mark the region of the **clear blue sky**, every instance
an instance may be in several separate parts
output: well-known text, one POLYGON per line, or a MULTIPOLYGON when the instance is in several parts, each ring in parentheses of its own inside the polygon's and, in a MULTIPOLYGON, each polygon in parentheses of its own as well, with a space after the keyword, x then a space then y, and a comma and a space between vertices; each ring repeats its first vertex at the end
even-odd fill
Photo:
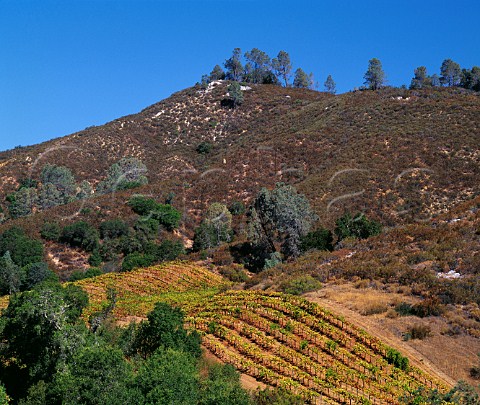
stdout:
POLYGON ((415 67, 425 65, 430 73, 438 72, 442 59, 451 58, 467 68, 480 64, 479 0, 371 1, 247 1, 190 1, 98 0, 94 1, 0 0, 0 150, 36 143, 67 134, 135 112, 199 81, 202 74, 210 72, 213 66, 229 57, 234 47, 240 47, 243 52, 256 47, 275 57, 280 49, 289 52, 294 65, 314 74, 322 86, 327 75, 332 74, 340 93, 362 85, 369 58, 378 57, 382 62, 390 85, 409 84, 415 67))

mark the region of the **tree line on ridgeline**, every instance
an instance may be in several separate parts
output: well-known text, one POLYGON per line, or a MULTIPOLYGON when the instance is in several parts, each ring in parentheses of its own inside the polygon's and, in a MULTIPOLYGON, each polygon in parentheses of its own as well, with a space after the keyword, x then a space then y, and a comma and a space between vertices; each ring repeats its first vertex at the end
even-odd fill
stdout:
MULTIPOLYGON (((262 50, 255 48, 242 54, 241 48, 234 48, 231 57, 225 60, 222 67, 217 64, 208 75, 203 75, 201 81, 204 85, 217 80, 229 80, 235 82, 240 82, 256 84, 271 84, 297 88, 318 89, 320 85, 314 81, 313 73, 307 73, 300 67, 294 71, 290 56, 287 52, 281 50, 276 57, 272 58, 262 50)), ((428 75, 426 66, 420 66, 414 69, 414 75, 410 84, 410 89, 419 89, 429 87, 458 87, 480 92, 480 66, 474 66, 470 69, 462 67, 451 59, 445 59, 441 65, 439 74, 428 75)), ((386 76, 380 60, 376 58, 371 58, 368 63, 368 67, 364 77, 364 85, 359 90, 369 89, 376 90, 386 86, 386 76)), ((324 91, 332 94, 336 94, 336 85, 332 75, 328 75, 324 83, 324 91)))

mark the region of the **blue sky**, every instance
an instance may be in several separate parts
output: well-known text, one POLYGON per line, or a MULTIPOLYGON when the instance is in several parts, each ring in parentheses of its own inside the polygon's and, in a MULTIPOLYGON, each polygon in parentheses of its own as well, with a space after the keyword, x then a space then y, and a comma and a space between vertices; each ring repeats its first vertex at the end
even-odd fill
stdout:
POLYGON ((243 52, 258 47, 274 58, 280 49, 289 52, 294 65, 312 73, 322 86, 328 74, 333 76, 340 93, 362 85, 369 58, 377 57, 381 60, 390 85, 409 84, 415 67, 425 65, 430 73, 438 73, 442 60, 448 57, 469 68, 480 63, 480 32, 478 28, 479 0, 393 1, 281 1, 217 1, 77 0, 49 1, 0 0, 0 150, 36 143, 75 132, 91 125, 99 125, 121 116, 137 112, 177 91, 193 85, 216 64, 220 64, 230 56, 233 48, 240 47, 243 52))

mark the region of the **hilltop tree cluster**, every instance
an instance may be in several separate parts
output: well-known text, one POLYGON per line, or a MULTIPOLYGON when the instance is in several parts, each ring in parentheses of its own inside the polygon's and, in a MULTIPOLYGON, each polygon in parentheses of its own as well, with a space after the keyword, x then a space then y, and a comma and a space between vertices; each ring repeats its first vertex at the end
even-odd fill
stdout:
MULTIPOLYGON (((475 66, 470 69, 461 68, 459 64, 450 59, 445 59, 442 63, 440 69, 440 75, 436 74, 428 75, 426 67, 421 65, 414 70, 414 76, 411 81, 410 89, 420 89, 428 87, 436 87, 440 86, 451 87, 459 87, 475 91, 480 91, 480 67, 475 66)), ((386 80, 386 76, 379 59, 374 58, 369 61, 368 69, 364 76, 365 81, 364 84, 368 89, 375 90, 385 86, 386 80)))
MULTIPOLYGON (((318 87, 314 82, 312 73, 307 74, 302 68, 297 68, 294 72, 289 54, 283 50, 278 53, 277 57, 272 58, 263 51, 255 48, 242 54, 241 48, 234 48, 232 56, 223 63, 223 68, 217 64, 210 73, 202 77, 202 83, 207 84, 213 81, 220 80, 258 84, 273 84, 289 87, 313 89, 318 87)), ((475 66, 470 69, 466 68, 461 68, 459 64, 450 59, 445 59, 441 65, 439 74, 428 75, 426 66, 420 66, 414 70, 414 75, 410 85, 410 89, 417 89, 440 86, 451 87, 461 87, 469 90, 480 91, 480 67, 475 66)), ((386 86, 386 75, 383 69, 381 61, 377 58, 373 58, 369 61, 367 70, 364 76, 364 85, 361 89, 376 90, 386 86)), ((324 83, 324 91, 332 94, 336 94, 336 83, 329 74, 324 83)))
MULTIPOLYGON (((230 80, 236 82, 241 82, 257 84, 268 84, 281 85, 287 87, 314 89, 314 81, 312 72, 308 74, 300 67, 294 71, 289 54, 283 50, 279 52, 277 56, 272 58, 262 50, 255 48, 242 54, 240 47, 233 50, 232 56, 223 63, 223 68, 219 65, 215 66, 209 75, 202 76, 202 83, 208 83, 217 80, 230 80)), ((326 91, 335 92, 335 83, 330 75, 325 83, 326 91)))

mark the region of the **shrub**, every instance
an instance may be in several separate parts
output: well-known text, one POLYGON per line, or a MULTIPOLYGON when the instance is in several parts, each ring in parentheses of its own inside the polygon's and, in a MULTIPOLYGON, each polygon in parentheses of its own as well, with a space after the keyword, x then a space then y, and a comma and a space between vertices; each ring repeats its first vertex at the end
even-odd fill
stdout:
POLYGON ((99 183, 97 190, 100 194, 104 194, 120 190, 130 189, 131 188, 140 186, 148 183, 148 179, 145 175, 147 172, 147 168, 139 159, 131 157, 123 158, 108 169, 107 178, 99 183))
MULTIPOLYGON (((99 266, 102 262, 104 259, 104 258, 100 252, 99 249, 95 249, 90 256, 88 260, 88 263, 92 266, 99 266)), ((105 261, 107 261, 106 258, 105 261)))
POLYGON ((404 371, 407 371, 409 367, 409 359, 401 355, 401 353, 394 349, 391 348, 387 350, 386 358, 387 362, 404 371))
POLYGON ((101 275, 102 273, 101 269, 95 267, 91 267, 84 272, 80 271, 77 271, 73 272, 69 279, 71 282, 94 277, 101 275))
POLYGON ((210 153, 213 147, 211 143, 207 142, 202 142, 197 146, 196 150, 199 154, 203 154, 204 155, 210 153))
POLYGON ((248 277, 247 273, 245 271, 241 265, 232 265, 230 266, 221 267, 220 270, 220 274, 225 277, 229 280, 233 282, 243 282, 247 281, 248 277))
POLYGON ((232 215, 236 216, 244 214, 246 210, 245 206, 242 202, 238 201, 233 201, 229 208, 229 210, 232 215))
POLYGON ((181 213, 172 206, 168 204, 160 204, 153 200, 142 196, 135 196, 129 199, 128 205, 132 208, 132 210, 136 213, 143 216, 148 216, 149 218, 157 220, 160 224, 170 231, 178 228, 181 218, 181 213))
MULTIPOLYGON (((480 365, 476 365, 478 366, 472 366, 474 367, 470 368, 470 376, 475 379, 480 379, 480 365)), ((477 354, 477 355, 479 358, 480 360, 480 354, 477 354)))
POLYGON ((303 275, 291 279, 282 283, 280 288, 283 292, 294 295, 300 295, 304 293, 320 289, 322 287, 321 283, 310 275, 303 275))
POLYGON ((159 228, 160 224, 158 220, 151 218, 146 217, 142 217, 137 220, 134 226, 136 234, 139 239, 150 240, 154 239, 158 236, 159 228))
POLYGON ((368 220, 366 216, 362 213, 359 213, 354 216, 347 212, 336 221, 336 225, 335 232, 340 240, 350 237, 364 239, 381 233, 381 224, 372 220, 368 220))
POLYGON ((178 228, 181 218, 181 213, 172 206, 167 204, 157 204, 156 208, 151 215, 152 219, 156 219, 164 227, 169 231, 173 231, 174 229, 178 228))
POLYGON ((320 228, 310 232, 301 238, 301 248, 303 252, 314 249, 321 250, 333 250, 333 237, 332 232, 324 228, 320 228))
POLYGON ((180 254, 184 253, 184 249, 183 244, 179 241, 166 240, 157 245, 152 243, 147 246, 145 250, 145 254, 152 256, 156 262, 159 262, 175 260, 180 254))
POLYGON ((422 340, 430 336, 431 336, 431 328, 427 325, 423 325, 417 324, 408 328, 407 332, 404 335, 404 340, 417 339, 422 340))
POLYGON ((444 312, 444 308, 440 302, 437 298, 428 298, 417 304, 412 307, 413 314, 419 317, 436 316, 440 316, 444 312))
POLYGON ((132 253, 124 257, 122 265, 122 271, 130 271, 136 268, 145 267, 152 265, 155 261, 155 257, 151 255, 147 254, 136 253, 132 253))
POLYGON ((285 389, 286 388, 279 388, 266 388, 262 390, 258 387, 253 396, 255 405, 302 405, 306 402, 302 397, 291 392, 285 389))
POLYGON ((150 198, 147 198, 141 195, 136 195, 129 198, 128 204, 134 212, 140 215, 144 216, 148 215, 155 210, 158 204, 156 201, 150 198))
POLYGON ((113 239, 128 235, 129 231, 128 225, 123 221, 119 219, 111 220, 102 222, 99 227, 100 235, 101 239, 107 239, 105 238, 113 239))
POLYGON ((92 252, 99 247, 99 236, 98 232, 94 227, 84 221, 80 221, 73 224, 67 226, 62 230, 61 241, 70 245, 74 247, 79 247, 83 249, 88 252, 92 252))
POLYGON ((46 240, 58 242, 60 238, 61 234, 61 229, 58 223, 54 222, 54 223, 45 222, 43 225, 40 232, 42 238, 46 240))

